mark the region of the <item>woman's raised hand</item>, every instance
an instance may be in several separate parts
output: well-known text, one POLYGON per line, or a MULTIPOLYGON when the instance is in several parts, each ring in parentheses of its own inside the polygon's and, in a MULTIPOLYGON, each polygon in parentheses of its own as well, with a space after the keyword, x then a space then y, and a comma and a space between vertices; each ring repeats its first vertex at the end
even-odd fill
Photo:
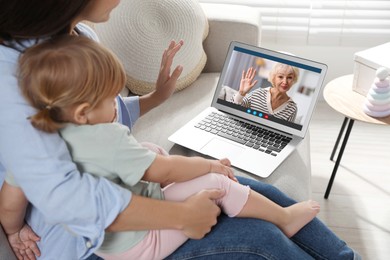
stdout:
POLYGON ((184 43, 182 39, 176 43, 173 39, 169 45, 167 49, 165 49, 162 57, 160 69, 156 84, 156 88, 155 93, 162 103, 172 95, 175 89, 177 80, 181 73, 184 68, 180 65, 176 67, 172 73, 170 73, 173 60, 176 54, 184 43))
POLYGON ((174 58, 176 54, 180 49, 184 42, 181 40, 176 43, 173 39, 169 45, 167 49, 165 49, 162 57, 161 64, 158 77, 156 83, 156 87, 154 91, 145 95, 141 96, 139 100, 140 108, 140 114, 141 116, 158 106, 168 99, 172 95, 175 90, 177 81, 182 72, 183 68, 181 65, 177 66, 171 74, 171 68, 174 58))
POLYGON ((252 67, 250 67, 246 72, 245 69, 242 73, 242 77, 241 78, 239 92, 241 96, 245 96, 253 87, 258 81, 257 80, 253 80, 256 74, 256 70, 252 67))

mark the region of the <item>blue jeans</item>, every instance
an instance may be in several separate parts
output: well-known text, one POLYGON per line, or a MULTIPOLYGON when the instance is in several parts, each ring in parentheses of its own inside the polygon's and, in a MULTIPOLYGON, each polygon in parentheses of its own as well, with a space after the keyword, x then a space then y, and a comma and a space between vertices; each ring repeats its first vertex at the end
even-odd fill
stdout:
MULTIPOLYGON (((202 240, 189 240, 179 248, 172 254, 166 258, 170 260, 183 259, 205 259, 209 260, 242 259, 248 260, 255 259, 349 259, 354 259, 354 251, 347 246, 345 242, 341 240, 318 219, 316 218, 308 224, 289 240, 276 226, 268 222, 256 219, 244 218, 230 218, 222 214, 218 220, 218 224, 202 240)), ((238 176, 239 182, 245 185, 249 185, 252 189, 262 194, 278 204, 285 207, 296 202, 271 185, 238 176)), ((100 259, 95 257, 90 259, 100 259)))

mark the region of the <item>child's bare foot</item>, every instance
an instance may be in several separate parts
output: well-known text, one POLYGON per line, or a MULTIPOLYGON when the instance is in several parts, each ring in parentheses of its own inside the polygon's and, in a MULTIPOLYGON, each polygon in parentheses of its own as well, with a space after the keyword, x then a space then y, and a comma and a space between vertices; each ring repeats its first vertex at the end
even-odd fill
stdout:
POLYGON ((301 202, 285 208, 289 217, 286 220, 285 225, 280 226, 280 228, 286 236, 290 238, 294 235, 303 227, 313 219, 318 214, 320 210, 320 206, 318 202, 310 200, 301 202))

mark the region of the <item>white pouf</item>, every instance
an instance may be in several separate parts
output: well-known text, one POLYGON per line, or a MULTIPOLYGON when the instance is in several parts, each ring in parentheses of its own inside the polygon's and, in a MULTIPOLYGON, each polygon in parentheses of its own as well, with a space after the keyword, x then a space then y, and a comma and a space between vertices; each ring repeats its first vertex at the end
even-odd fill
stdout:
POLYGON ((154 91, 163 52, 168 46, 171 40, 184 40, 184 44, 176 56, 172 68, 182 64, 184 70, 177 83, 176 90, 180 90, 190 85, 199 76, 205 65, 207 59, 202 44, 208 33, 208 24, 207 19, 198 1, 190 0, 127 0, 121 2, 119 6, 114 10, 109 21, 101 24, 96 24, 95 29, 103 44, 109 47, 123 62, 128 78, 127 86, 133 93, 141 95, 154 91))

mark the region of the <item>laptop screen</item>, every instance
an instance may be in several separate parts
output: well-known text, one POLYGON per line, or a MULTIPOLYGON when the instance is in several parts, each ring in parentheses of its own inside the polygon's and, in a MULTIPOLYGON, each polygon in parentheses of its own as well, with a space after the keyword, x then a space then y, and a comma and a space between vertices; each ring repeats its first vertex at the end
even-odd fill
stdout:
POLYGON ((257 122, 288 133, 304 137, 319 94, 321 89, 327 68, 325 64, 320 63, 284 53, 270 50, 237 42, 232 42, 229 48, 225 62, 218 84, 217 90, 212 105, 223 111, 252 121, 257 122))

